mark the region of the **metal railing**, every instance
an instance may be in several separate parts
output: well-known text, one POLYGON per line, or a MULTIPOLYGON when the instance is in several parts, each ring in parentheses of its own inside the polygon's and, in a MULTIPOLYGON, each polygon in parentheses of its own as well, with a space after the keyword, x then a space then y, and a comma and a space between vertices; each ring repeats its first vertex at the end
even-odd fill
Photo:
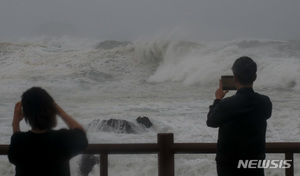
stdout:
MULTIPOLYGON (((122 144, 89 144, 86 150, 81 153, 86 154, 100 154, 100 176, 108 176, 108 155, 113 154, 158 154, 158 176, 175 176, 174 159, 174 154, 211 154, 216 153, 216 143, 174 143, 174 137, 172 133, 163 133, 158 135, 157 143, 144 143, 122 144)), ((300 143, 266 143, 266 153, 281 153, 285 154, 285 160, 289 160, 290 167, 285 169, 285 176, 294 176, 294 153, 300 153, 300 143)), ((0 145, 0 155, 8 155, 8 145, 0 145)))

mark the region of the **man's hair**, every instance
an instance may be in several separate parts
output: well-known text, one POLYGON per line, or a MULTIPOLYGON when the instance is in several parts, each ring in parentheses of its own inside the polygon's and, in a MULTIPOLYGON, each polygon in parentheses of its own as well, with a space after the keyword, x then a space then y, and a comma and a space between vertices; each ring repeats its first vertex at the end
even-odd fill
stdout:
POLYGON ((53 99, 45 90, 39 87, 32 87, 23 93, 21 103, 22 101, 23 111, 24 117, 26 122, 29 123, 32 128, 42 130, 48 130, 56 126, 56 112, 57 112, 54 100, 53 99))
POLYGON ((256 64, 250 57, 244 56, 239 58, 233 63, 232 70, 234 75, 238 81, 240 83, 244 85, 254 84, 253 83, 256 78, 257 65, 256 64))

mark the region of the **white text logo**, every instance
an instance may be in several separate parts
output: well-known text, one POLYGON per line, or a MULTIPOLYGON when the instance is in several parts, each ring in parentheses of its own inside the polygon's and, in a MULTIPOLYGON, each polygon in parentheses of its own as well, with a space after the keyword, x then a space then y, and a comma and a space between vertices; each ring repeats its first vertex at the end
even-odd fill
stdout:
POLYGON ((290 168, 292 160, 239 160, 237 168, 247 168, 251 169, 262 168, 284 168, 290 168))

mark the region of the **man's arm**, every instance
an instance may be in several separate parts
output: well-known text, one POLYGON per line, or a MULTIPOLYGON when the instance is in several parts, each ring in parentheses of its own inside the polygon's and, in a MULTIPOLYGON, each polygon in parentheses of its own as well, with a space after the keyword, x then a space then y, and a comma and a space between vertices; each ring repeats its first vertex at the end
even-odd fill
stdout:
POLYGON ((222 121, 221 120, 222 114, 220 114, 220 112, 222 108, 219 107, 219 104, 221 100, 217 99, 215 99, 213 105, 209 106, 209 111, 207 117, 207 122, 206 120, 207 126, 212 127, 220 127, 222 121))
POLYGON ((219 82, 219 88, 216 90, 215 95, 216 99, 214 101, 213 106, 212 104, 209 108, 209 112, 207 116, 207 126, 212 127, 218 127, 220 126, 222 122, 222 118, 224 114, 224 110, 223 110, 221 105, 220 104, 221 101, 228 92, 228 90, 224 91, 222 87, 222 83, 220 79, 219 82))
POLYGON ((268 119, 272 116, 272 111, 273 107, 271 106, 273 106, 271 101, 269 97, 268 96, 265 104, 266 109, 265 107, 266 113, 266 114, 265 118, 268 119))

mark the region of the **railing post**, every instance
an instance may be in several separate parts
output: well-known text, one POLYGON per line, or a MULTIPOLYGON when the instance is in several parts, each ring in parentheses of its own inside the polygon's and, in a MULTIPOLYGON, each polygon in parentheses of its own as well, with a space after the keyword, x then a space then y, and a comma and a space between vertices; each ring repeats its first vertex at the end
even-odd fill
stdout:
POLYGON ((174 154, 171 148, 173 148, 172 147, 174 143, 174 137, 172 133, 166 133, 162 134, 158 134, 158 150, 159 148, 158 155, 158 176, 174 176, 175 173, 174 168, 174 154))
POLYGON ((287 153, 285 153, 285 160, 291 160, 291 162, 287 162, 291 165, 290 168, 286 168, 285 171, 285 175, 288 176, 294 176, 294 160, 293 153, 291 152, 287 153))
POLYGON ((108 176, 108 154, 106 153, 101 153, 100 156, 100 176, 108 176))

